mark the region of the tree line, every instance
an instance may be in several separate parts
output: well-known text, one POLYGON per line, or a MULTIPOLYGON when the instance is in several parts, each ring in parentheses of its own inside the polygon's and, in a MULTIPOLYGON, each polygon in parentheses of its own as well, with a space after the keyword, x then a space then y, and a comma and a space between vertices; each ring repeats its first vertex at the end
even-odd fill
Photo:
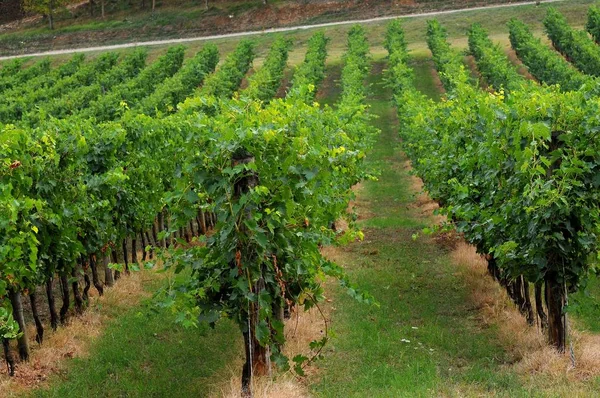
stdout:
MULTIPOLYGON (((75 0, 0 0, 0 22, 10 22, 31 15, 42 15, 47 22, 50 29, 54 29, 55 18, 56 14, 66 10, 70 5, 77 5, 83 10, 87 9, 91 17, 95 17, 106 18, 107 14, 112 10, 138 9, 155 11, 159 7, 167 2, 154 0, 89 0, 81 4, 75 0)), ((211 1, 207 0, 178 0, 168 2, 171 6, 182 6, 188 3, 202 5, 208 10, 213 4, 219 3, 215 0, 211 1)), ((261 0, 262 4, 267 4, 267 0, 261 0)), ((229 1, 220 0, 221 3, 229 1)))

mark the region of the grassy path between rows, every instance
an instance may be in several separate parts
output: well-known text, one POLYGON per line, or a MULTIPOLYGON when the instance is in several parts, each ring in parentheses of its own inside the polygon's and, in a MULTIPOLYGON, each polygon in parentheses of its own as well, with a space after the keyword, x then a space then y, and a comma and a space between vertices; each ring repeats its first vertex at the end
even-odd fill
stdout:
MULTIPOLYGON (((84 357, 74 359, 65 373, 51 378, 49 388, 32 391, 31 396, 38 397, 202 397, 212 394, 219 384, 231 376, 227 363, 237 364, 243 352, 240 332, 232 322, 222 320, 213 331, 205 324, 196 329, 185 329, 175 324, 174 315, 165 310, 157 310, 149 299, 124 312, 115 314, 99 338, 92 344, 88 353, 84 357)), ((154 280, 144 287, 151 293, 165 283, 163 279, 154 280)))
MULTIPOLYGON (((371 165, 380 170, 379 180, 366 182, 358 191, 356 203, 365 235, 364 241, 333 250, 332 257, 347 268, 352 280, 374 295, 381 305, 378 309, 356 302, 339 290, 335 290, 332 314, 332 328, 337 335, 320 365, 319 380, 313 387, 314 395, 328 397, 383 397, 474 396, 492 394, 496 396, 521 396, 530 395, 523 388, 517 375, 503 366, 510 361, 510 356, 499 344, 493 328, 482 328, 476 319, 477 315, 468 298, 468 289, 446 250, 428 236, 413 240, 411 236, 427 225, 429 217, 414 206, 416 191, 409 172, 407 160, 399 149, 398 122, 391 101, 391 91, 384 86, 382 71, 385 63, 379 61, 374 64, 369 102, 373 114, 379 117, 373 122, 382 131, 370 156, 371 165)), ((423 81, 424 89, 435 90, 435 84, 423 81)))

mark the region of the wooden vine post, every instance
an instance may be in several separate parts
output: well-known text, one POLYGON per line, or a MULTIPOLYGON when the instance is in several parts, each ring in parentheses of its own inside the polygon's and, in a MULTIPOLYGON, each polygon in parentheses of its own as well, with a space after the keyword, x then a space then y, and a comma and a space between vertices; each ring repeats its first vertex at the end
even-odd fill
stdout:
MULTIPOLYGON (((565 288, 564 279, 566 275, 560 275, 558 271, 563 268, 561 263, 566 260, 557 253, 548 253, 548 265, 549 271, 544 275, 545 285, 545 296, 548 315, 548 340, 559 352, 564 353, 566 344, 566 320, 564 316, 565 296, 565 288)), ((563 131, 552 131, 550 144, 548 150, 548 154, 560 149, 561 144, 559 138, 563 131)), ((551 179, 554 171, 560 167, 561 161, 559 157, 548 169, 546 175, 548 179, 551 179)), ((569 235, 569 231, 565 230, 559 230, 554 233, 565 235, 565 239, 569 235)))
POLYGON ((565 299, 563 284, 559 282, 556 273, 546 274, 545 283, 546 301, 548 313, 548 337, 549 341, 558 351, 562 353, 565 351, 566 341, 566 330, 563 311, 564 311, 565 299))
POLYGON ((23 312, 23 307, 22 302, 21 293, 13 288, 8 290, 9 296, 13 311, 13 316, 19 327, 20 335, 17 340, 18 340, 18 346, 19 356, 21 360, 26 361, 29 359, 30 353, 27 331, 25 320, 23 312))
MULTIPOLYGON (((247 327, 243 328, 243 332, 246 360, 242 372, 242 397, 252 397, 251 385, 253 376, 262 376, 267 375, 270 368, 270 360, 267 347, 262 346, 257 338, 256 333, 257 327, 259 322, 258 317, 259 311, 258 304, 254 302, 249 302, 247 312, 241 316, 245 318, 247 327)), ((235 182, 234 189, 234 201, 238 201, 253 188, 258 185, 258 175, 254 172, 247 172, 244 176, 235 182)), ((245 151, 241 151, 233 155, 232 164, 233 167, 242 164, 248 164, 254 161, 254 157, 245 151)), ((252 261, 252 253, 248 253, 246 257, 243 255, 244 249, 239 246, 235 256, 235 262, 232 266, 237 268, 241 273, 243 261, 252 261)), ((255 284, 253 283, 248 272, 248 283, 251 292, 257 295, 266 287, 262 275, 255 284)), ((246 211, 245 218, 252 218, 252 212, 250 207, 246 207, 246 211)), ((242 235, 248 228, 241 222, 239 228, 241 229, 242 235)))
POLYGON ((7 366, 8 373, 11 377, 14 376, 15 372, 15 363, 14 359, 10 350, 10 343, 9 339, 5 338, 2 338, 2 340, 3 350, 7 366))

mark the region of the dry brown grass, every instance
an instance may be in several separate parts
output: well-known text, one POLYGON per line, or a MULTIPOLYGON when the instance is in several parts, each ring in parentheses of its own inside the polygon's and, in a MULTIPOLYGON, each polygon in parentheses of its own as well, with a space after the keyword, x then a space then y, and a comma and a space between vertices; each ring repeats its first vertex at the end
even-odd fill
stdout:
MULTIPOLYGON (((295 309, 290 318, 286 322, 285 328, 286 334, 286 344, 283 351, 290 359, 299 354, 310 357, 314 354, 309 347, 309 342, 322 338, 325 332, 325 322, 330 322, 329 317, 324 311, 325 320, 317 308, 313 308, 309 311, 295 309)), ((275 369, 272 377, 255 377, 252 386, 254 397, 261 398, 290 398, 311 397, 304 381, 290 372, 277 373, 275 369)), ((237 398, 241 396, 241 381, 240 372, 242 363, 231 366, 230 375, 227 384, 215 387, 211 397, 225 397, 237 398)), ((315 368, 309 365, 305 369, 307 378, 316 372, 315 368)))
POLYGON ((459 269, 470 291, 470 297, 474 306, 478 309, 480 322, 484 325, 496 327, 499 341, 512 356, 515 362, 510 366, 530 384, 550 394, 589 397, 591 385, 584 383, 600 375, 600 336, 581 332, 571 328, 570 338, 576 363, 574 367, 569 354, 561 354, 547 344, 545 337, 538 327, 530 327, 506 293, 487 273, 487 261, 481 256, 477 254, 474 247, 462 241, 456 247, 450 255, 459 269))
POLYGON ((475 248, 461 240, 450 254, 454 262, 459 268, 469 290, 472 303, 478 309, 480 322, 485 325, 497 325, 499 338, 507 349, 516 360, 521 360, 529 353, 547 347, 544 337, 537 328, 528 326, 525 319, 514 306, 501 286, 487 274, 487 261, 476 252, 475 248))
MULTIPOLYGON (((588 397, 592 393, 596 396, 600 395, 586 382, 600 376, 600 336, 577 331, 576 324, 570 321, 570 338, 576 363, 574 367, 569 354, 561 354, 547 344, 546 339, 539 327, 530 327, 501 286, 487 274, 487 260, 477 253, 475 247, 460 239, 453 242, 451 257, 470 292, 470 299, 473 306, 477 311, 480 324, 484 327, 495 326, 499 340, 514 360, 509 366, 514 370, 534 388, 553 396, 588 397)), ((415 176, 411 176, 410 189, 417 194, 413 206, 415 217, 427 220, 438 225, 446 221, 446 217, 432 214, 439 206, 432 201, 424 190, 422 180, 415 176)), ((460 391, 457 395, 480 396, 467 388, 460 391)), ((406 161, 404 168, 409 171, 412 167, 410 161, 406 161)))
MULTIPOLYGON (((300 398, 309 397, 305 387, 288 373, 275 378, 264 377, 262 378, 255 378, 252 387, 253 396, 256 398, 300 398)), ((239 398, 241 395, 241 381, 236 372, 232 372, 229 384, 210 397, 239 398)))
POLYGON ((144 285, 150 280, 163 277, 151 271, 139 271, 119 279, 113 288, 106 289, 103 297, 90 297, 89 306, 81 316, 72 317, 67 326, 58 328, 55 333, 47 326, 44 342, 41 346, 34 341, 35 331, 31 329, 29 335, 32 340, 30 344, 32 349, 30 362, 18 363, 16 370, 15 377, 10 378, 3 372, 0 376, 0 397, 6 397, 15 394, 21 393, 44 384, 50 375, 64 372, 69 359, 86 356, 90 345, 101 334, 106 323, 112 319, 111 312, 120 309, 126 309, 150 295, 144 289, 144 285))

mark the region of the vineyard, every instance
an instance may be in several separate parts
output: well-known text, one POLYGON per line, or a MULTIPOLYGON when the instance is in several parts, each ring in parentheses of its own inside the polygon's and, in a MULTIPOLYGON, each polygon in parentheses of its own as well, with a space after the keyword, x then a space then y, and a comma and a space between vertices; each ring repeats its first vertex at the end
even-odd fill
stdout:
MULTIPOLYGON (((430 18, 423 33, 433 69, 425 72, 438 86, 439 101, 425 88, 422 65, 409 49, 409 34, 400 19, 385 23, 379 51, 368 26, 355 25, 345 31, 342 55, 331 65, 333 39, 325 31, 313 32, 304 40, 301 58, 292 66, 291 55, 299 41, 291 35, 273 37, 256 67, 261 41, 242 39, 224 57, 218 45, 206 44, 192 52, 184 46, 169 47, 153 58, 145 48, 88 56, 79 53, 64 61, 13 59, 0 66, 0 330, 7 377, 15 379, 51 334, 70 328, 98 299, 137 272, 169 275, 152 292, 149 307, 169 314, 174 327, 198 330, 231 321, 241 341, 236 379, 242 396, 256 396, 256 379, 291 373, 295 382, 312 384, 315 372, 323 374, 314 395, 399 396, 411 394, 397 386, 384 388, 397 361, 389 356, 404 349, 426 324, 410 318, 392 322, 397 313, 427 312, 422 298, 411 301, 411 293, 440 301, 440 273, 458 274, 428 259, 444 256, 425 247, 440 244, 470 248, 484 269, 475 283, 498 289, 507 309, 521 315, 525 331, 542 342, 539 363, 563 357, 578 376, 580 363, 598 365, 582 349, 578 300, 587 294, 598 314, 594 296, 600 233, 600 161, 598 79, 600 75, 600 8, 591 6, 583 30, 573 27, 559 10, 548 6, 543 16, 544 41, 524 21, 513 17, 505 26, 510 49, 497 44, 484 26, 475 22, 463 33, 468 45, 462 53, 454 47, 444 24, 430 18), (364 365, 383 349, 379 390, 349 387, 360 378, 347 368, 339 386, 318 387, 337 369, 353 362, 344 356, 343 338, 363 329, 360 339, 378 341, 364 365), (287 348, 303 313, 317 314, 323 325, 305 350, 291 353, 287 348), (417 181, 431 206, 427 218, 404 215, 413 201, 409 179, 417 181), (336 305, 355 318, 348 327, 335 319, 336 305), (367 259, 387 255, 390 270, 367 259), (385 237, 397 246, 369 247, 385 237), (368 197, 372 208, 365 208, 365 189, 379 189, 368 197), (418 248, 411 260, 395 253, 418 248), (410 283, 388 298, 385 290, 410 283), (407 156, 406 164, 395 164, 392 156, 407 156), (386 206, 390 213, 387 220, 376 219, 386 206), (408 272, 410 260, 421 266, 408 272)), ((434 335, 430 348, 418 343, 428 357, 421 365, 441 379, 457 380, 443 358, 431 359, 458 335, 468 336, 477 326, 456 325, 450 333, 434 335)), ((465 395, 495 394, 498 379, 481 386, 481 376, 465 375, 462 382, 478 384, 465 395)), ((443 387, 422 382, 422 389, 409 390, 416 395, 454 395, 443 387)), ((580 381, 598 380, 600 369, 584 369, 580 381)), ((502 390, 507 396, 532 393, 526 385, 520 390, 502 390)), ((470 356, 478 357, 480 337, 473 337, 470 356)), ((448 303, 468 300, 451 292, 446 297, 448 303)), ((439 307, 434 318, 445 320, 447 311, 439 307)), ((488 363, 507 363, 490 353, 488 363)), ((526 353, 511 362, 525 362, 526 353)))

